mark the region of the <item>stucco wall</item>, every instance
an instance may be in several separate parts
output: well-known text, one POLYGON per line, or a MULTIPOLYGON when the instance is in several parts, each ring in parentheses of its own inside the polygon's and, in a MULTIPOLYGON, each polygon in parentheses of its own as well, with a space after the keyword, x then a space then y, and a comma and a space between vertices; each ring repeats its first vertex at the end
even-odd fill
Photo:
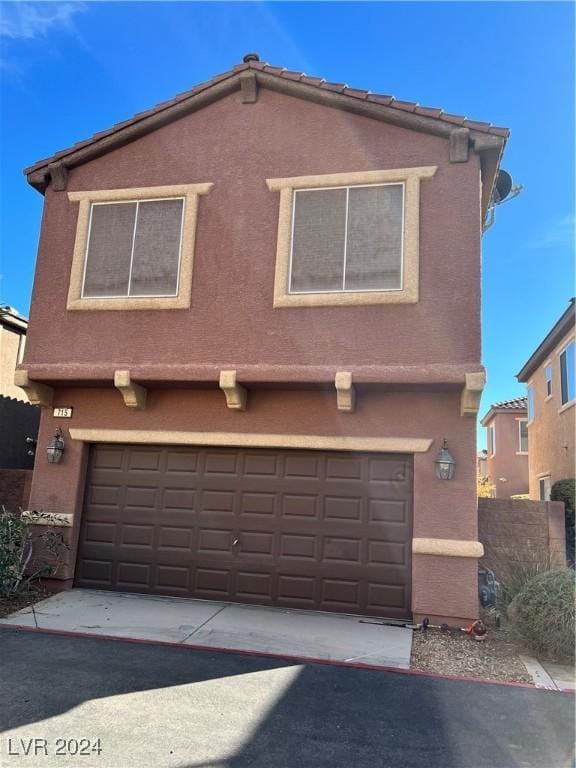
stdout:
POLYGON ((21 401, 28 402, 28 398, 22 389, 14 385, 14 373, 16 368, 21 335, 6 327, 0 326, 0 395, 13 398, 21 401))
POLYGON ((480 498, 478 502, 478 531, 479 539, 485 547, 485 555, 480 561, 480 565, 498 571, 498 564, 502 559, 532 562, 535 558, 548 556, 561 564, 565 563, 564 505, 560 502, 537 502, 529 500, 494 499, 480 498))
POLYGON ((480 353, 479 285, 480 211, 479 158, 472 152, 468 163, 449 163, 447 139, 422 134, 261 89, 257 104, 241 104, 237 93, 70 172, 68 191, 209 182, 215 183, 211 192, 200 200, 194 264, 191 310, 116 312, 65 312, 78 208, 63 192, 47 189, 25 364, 102 363, 114 361, 129 367, 140 362, 167 364, 200 362, 232 367, 241 364, 283 364, 394 365, 461 362, 479 365, 480 353), (420 300, 418 304, 357 307, 272 308, 279 202, 279 193, 267 190, 265 178, 419 166, 438 165, 436 176, 421 183, 420 300))
POLYGON ((526 413, 515 411, 508 412, 497 412, 486 426, 495 425, 496 429, 496 454, 487 456, 486 465, 490 485, 495 486, 495 498, 508 498, 513 495, 528 493, 528 455, 519 453, 519 420, 527 418, 526 413))
MULTIPOLYGON (((68 438, 68 428, 148 429, 157 430, 370 436, 375 437, 415 437, 432 438, 434 442, 429 452, 414 454, 414 537, 475 540, 477 535, 475 483, 475 419, 459 417, 459 392, 387 392, 370 389, 359 392, 356 414, 337 412, 334 392, 311 390, 302 391, 256 390, 249 394, 249 406, 246 412, 232 411, 226 407, 223 393, 214 389, 151 390, 148 395, 148 408, 144 411, 129 411, 123 404, 120 394, 112 389, 58 389, 55 405, 74 407, 72 420, 55 420, 47 409, 43 413, 39 441, 41 445, 48 443, 57 424, 65 429, 66 449, 61 465, 49 465, 42 456, 37 459, 30 504, 33 509, 75 514, 76 526, 70 534, 73 544, 71 563, 75 560, 75 543, 82 506, 87 450, 86 444, 68 438), (451 450, 457 462, 455 478, 450 482, 439 481, 435 475, 434 460, 444 435, 448 438, 451 450)), ((469 618, 476 616, 476 560, 471 558, 413 555, 413 609, 415 613, 469 618)), ((72 577, 72 568, 64 576, 72 577)))
POLYGON ((527 384, 534 388, 535 416, 528 426, 529 438, 529 491, 531 499, 539 499, 539 481, 542 476, 550 474, 552 486, 557 480, 575 477, 575 402, 561 406, 561 392, 559 355, 570 339, 575 337, 573 329, 562 338, 553 352, 539 367, 533 374, 527 384), (545 369, 550 362, 553 368, 552 383, 552 395, 548 398, 546 394, 545 369))

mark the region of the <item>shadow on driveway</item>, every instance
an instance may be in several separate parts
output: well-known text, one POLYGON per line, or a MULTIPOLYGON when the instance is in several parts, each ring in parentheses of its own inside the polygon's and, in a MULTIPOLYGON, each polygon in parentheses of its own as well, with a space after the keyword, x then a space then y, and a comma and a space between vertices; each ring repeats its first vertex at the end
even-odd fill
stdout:
MULTIPOLYGON (((48 635, 0 629, 0 731, 11 738, 42 736, 46 738, 99 735, 107 750, 98 761, 82 760, 82 765, 116 768, 130 766, 164 768, 366 768, 397 766, 401 768, 569 768, 574 740, 574 696, 570 694, 313 664, 305 665, 255 657, 88 638, 48 635)), ((71 765, 69 759, 60 763, 40 762, 35 765, 71 765)), ((35 763, 16 760, 6 765, 31 765, 35 763)))

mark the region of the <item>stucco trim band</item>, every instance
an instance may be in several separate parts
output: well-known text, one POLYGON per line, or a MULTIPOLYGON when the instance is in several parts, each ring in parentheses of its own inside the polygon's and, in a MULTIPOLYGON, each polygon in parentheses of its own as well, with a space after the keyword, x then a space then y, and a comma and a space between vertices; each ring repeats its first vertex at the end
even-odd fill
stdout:
POLYGON ((419 296, 419 226, 420 180, 432 178, 436 172, 438 166, 366 171, 270 179, 265 180, 270 191, 280 191, 274 295, 273 307, 303 307, 316 306, 369 305, 387 303, 417 303, 419 296), (402 182, 405 188, 404 214, 403 283, 399 290, 289 294, 290 262, 294 190, 387 183, 402 182))
POLYGON ((481 542, 468 540, 459 540, 428 538, 414 538, 412 541, 412 550, 413 554, 459 557, 480 558, 484 555, 484 548, 481 542))
POLYGON ((72 439, 92 443, 160 444, 167 445, 198 445, 232 447, 287 448, 318 450, 361 451, 393 453, 423 453, 428 451, 433 441, 427 438, 388 437, 384 438, 341 436, 334 436, 257 433, 167 431, 159 430, 132 430, 110 429, 70 428, 69 432, 72 439))
POLYGON ((67 310, 144 310, 185 309, 190 307, 194 247, 199 196, 208 194, 212 187, 212 183, 86 191, 67 192, 70 201, 79 203, 79 208, 67 303, 67 310), (156 297, 134 298, 129 297, 107 298, 82 298, 82 287, 89 232, 91 203, 98 202, 129 201, 183 196, 185 201, 181 243, 181 251, 178 295, 171 297, 156 297))

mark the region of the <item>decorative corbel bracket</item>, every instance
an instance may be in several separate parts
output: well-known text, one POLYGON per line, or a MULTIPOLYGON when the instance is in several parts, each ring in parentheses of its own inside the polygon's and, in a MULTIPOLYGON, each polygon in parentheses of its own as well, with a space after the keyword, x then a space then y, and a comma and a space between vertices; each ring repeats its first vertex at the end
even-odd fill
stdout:
POLYGON ((247 392, 244 387, 237 383, 235 370, 220 371, 219 386, 226 398, 226 403, 228 408, 241 411, 246 410, 247 392))
POLYGON ((31 404, 46 407, 51 407, 53 402, 53 397, 54 391, 52 387, 37 381, 31 380, 27 371, 23 370, 16 370, 14 377, 14 384, 18 387, 22 388, 26 394, 31 404))
POLYGON ((126 407, 140 410, 144 410, 146 406, 147 390, 142 386, 132 381, 129 370, 116 370, 114 376, 114 386, 119 390, 123 397, 126 407))
POLYGON ((241 90, 241 102, 245 104, 250 103, 256 103, 258 98, 258 85, 255 74, 252 72, 245 72, 239 78, 241 90))
POLYGON ((461 394, 461 416, 470 415, 476 416, 479 409, 482 392, 486 382, 486 377, 484 372, 475 372, 465 374, 465 385, 461 394))
POLYGON ((449 152, 450 162, 455 163, 468 162, 470 143, 470 131, 466 128, 458 128, 451 131, 449 141, 449 152))
POLYGON ((48 171, 52 185, 53 191, 63 191, 67 189, 68 177, 68 168, 61 162, 48 164, 48 171))
POLYGON ((355 409, 356 399, 355 389, 352 383, 352 372, 338 371, 335 377, 335 384, 337 395, 337 407, 339 411, 352 413, 355 409))

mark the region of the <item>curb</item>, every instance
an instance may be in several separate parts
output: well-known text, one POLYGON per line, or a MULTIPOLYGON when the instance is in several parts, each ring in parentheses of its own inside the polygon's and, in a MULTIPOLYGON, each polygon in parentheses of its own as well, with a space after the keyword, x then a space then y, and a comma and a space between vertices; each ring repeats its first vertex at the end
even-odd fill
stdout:
MULTIPOLYGON (((383 666, 358 662, 351 662, 277 653, 246 650, 211 646, 197 645, 179 642, 147 639, 141 638, 129 638, 121 636, 97 634, 67 630, 52 629, 13 624, 0 624, 0 630, 11 629, 19 631, 68 637, 78 637, 146 645, 184 649, 207 653, 221 653, 244 656, 252 656, 308 664, 315 664, 415 676, 459 682, 468 682, 533 690, 542 690, 531 684, 518 682, 493 680, 479 677, 450 675, 419 670, 383 666)), ((566 694, 575 693, 575 691, 554 689, 547 692, 566 694)))

